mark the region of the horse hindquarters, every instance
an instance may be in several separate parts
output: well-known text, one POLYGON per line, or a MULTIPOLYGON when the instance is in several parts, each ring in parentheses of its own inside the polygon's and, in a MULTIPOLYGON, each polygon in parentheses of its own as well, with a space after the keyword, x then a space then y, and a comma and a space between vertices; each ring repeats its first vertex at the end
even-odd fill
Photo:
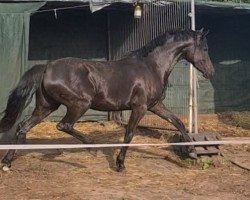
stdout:
POLYGON ((4 112, 4 117, 1 119, 0 124, 0 132, 4 132, 9 130, 15 123, 17 119, 21 114, 27 105, 26 101, 30 103, 30 99, 31 100, 33 95, 39 87, 41 83, 43 76, 43 74, 46 68, 46 65, 35 65, 22 76, 18 84, 15 89, 14 88, 9 96, 6 108, 4 112))

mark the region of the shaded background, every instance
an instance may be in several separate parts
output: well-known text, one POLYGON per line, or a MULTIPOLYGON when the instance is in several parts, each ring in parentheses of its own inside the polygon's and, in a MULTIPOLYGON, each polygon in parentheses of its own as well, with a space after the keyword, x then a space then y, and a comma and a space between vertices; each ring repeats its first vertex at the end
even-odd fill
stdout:
POLYGON ((216 113, 224 111, 250 111, 250 32, 250 12, 246 10, 223 8, 197 7, 196 14, 197 28, 203 27, 210 30, 208 37, 209 53, 215 68, 215 74, 210 83, 202 78, 199 78, 199 109, 200 113, 216 113))

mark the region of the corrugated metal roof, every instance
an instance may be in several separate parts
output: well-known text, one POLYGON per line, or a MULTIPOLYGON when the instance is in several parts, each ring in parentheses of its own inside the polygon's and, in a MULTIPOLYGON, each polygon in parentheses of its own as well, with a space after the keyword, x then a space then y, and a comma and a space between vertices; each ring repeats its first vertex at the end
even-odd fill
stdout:
POLYGON ((250 3, 241 3, 240 1, 238 2, 227 2, 229 1, 225 2, 218 1, 206 0, 195 0, 196 5, 203 5, 213 7, 222 7, 226 8, 241 9, 250 9, 250 3))
MULTIPOLYGON (((122 3, 132 3, 141 2, 143 3, 152 2, 152 0, 117 0, 47 0, 41 1, 43 0, 10 0, 0 0, 0 2, 4 3, 5 2, 9 2, 7 3, 14 2, 12 3, 17 2, 72 2, 78 3, 77 2, 89 3, 90 7, 90 10, 93 12, 97 11, 105 7, 110 5, 110 4, 119 2, 122 3)), ((169 2, 167 1, 162 1, 165 2, 169 2)))
MULTIPOLYGON (((12 2, 73 2, 77 3, 78 2, 89 3, 91 11, 94 12, 99 10, 105 7, 110 5, 110 4, 119 2, 122 3, 134 3, 138 2, 143 3, 154 2, 159 5, 161 4, 162 5, 170 3, 175 1, 177 0, 44 0, 46 1, 38 0, 12 0, 12 2)), ((194 0, 196 5, 202 5, 212 7, 221 7, 237 9, 243 9, 250 10, 250 3, 246 3, 236 2, 227 2, 229 1, 224 2, 213 0, 194 0)), ((0 0, 0 2, 10 2, 10 0, 0 0)), ((182 0, 185 1, 192 1, 190 0, 182 0)))

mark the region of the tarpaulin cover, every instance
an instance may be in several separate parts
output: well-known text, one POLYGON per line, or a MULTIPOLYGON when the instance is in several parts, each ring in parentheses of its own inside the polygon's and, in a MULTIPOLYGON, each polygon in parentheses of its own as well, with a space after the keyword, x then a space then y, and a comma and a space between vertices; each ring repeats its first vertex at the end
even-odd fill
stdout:
POLYGON ((19 80, 24 71, 26 71, 28 66, 28 53, 29 31, 29 26, 30 14, 45 4, 40 2, 38 3, 0 3, 0 66, 1 70, 0 77, 0 111, 4 110, 6 105, 8 96, 11 90, 12 90, 19 80))
POLYGON ((30 13, 40 8, 45 3, 21 3, 23 4, 15 3, 0 3, 0 66, 1 70, 0 77, 0 86, 1 90, 0 101, 0 110, 2 111, 6 104, 6 100, 8 95, 10 91, 16 84, 20 77, 23 72, 27 70, 28 54, 29 31, 29 27, 30 13))

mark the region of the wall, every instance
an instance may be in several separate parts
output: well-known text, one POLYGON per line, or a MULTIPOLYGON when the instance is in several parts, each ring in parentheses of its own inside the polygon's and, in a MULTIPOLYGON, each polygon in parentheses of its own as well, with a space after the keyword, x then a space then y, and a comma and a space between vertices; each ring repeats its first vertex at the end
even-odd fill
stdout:
POLYGON ((107 26, 106 13, 102 11, 93 14, 87 9, 74 9, 72 10, 57 10, 57 20, 55 17, 54 11, 34 14, 31 18, 30 29, 29 60, 52 60, 64 57, 78 57, 86 59, 107 59, 107 49, 106 30, 107 26))

